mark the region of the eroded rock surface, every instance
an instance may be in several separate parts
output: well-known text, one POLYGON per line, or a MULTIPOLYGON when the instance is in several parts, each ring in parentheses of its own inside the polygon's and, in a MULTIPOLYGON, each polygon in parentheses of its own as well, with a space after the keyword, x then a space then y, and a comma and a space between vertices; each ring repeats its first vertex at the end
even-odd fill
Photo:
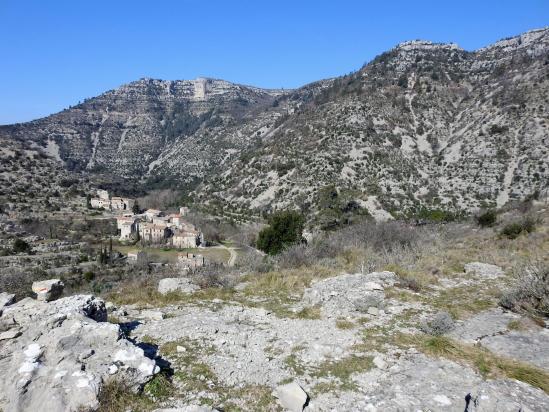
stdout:
POLYGON ((144 356, 144 351, 123 337, 118 325, 105 322, 106 312, 104 302, 91 296, 78 295, 61 299, 48 303, 28 298, 6 308, 0 320, 9 327, 8 331, 17 331, 18 336, 0 342, 0 369, 3 373, 0 377, 0 408, 6 412, 34 410, 39 411, 69 411, 92 410, 98 407, 98 393, 104 382, 112 374, 135 390, 139 389, 159 370, 154 361, 144 356))
POLYGON ((396 275, 392 272, 375 272, 367 274, 346 274, 312 283, 311 287, 305 290, 303 298, 304 302, 311 305, 321 305, 323 315, 333 317, 342 316, 357 312, 364 313, 368 313, 370 308, 375 308, 370 312, 375 315, 379 312, 375 310, 382 308, 385 296, 384 291, 385 287, 394 285, 396 281, 396 275))

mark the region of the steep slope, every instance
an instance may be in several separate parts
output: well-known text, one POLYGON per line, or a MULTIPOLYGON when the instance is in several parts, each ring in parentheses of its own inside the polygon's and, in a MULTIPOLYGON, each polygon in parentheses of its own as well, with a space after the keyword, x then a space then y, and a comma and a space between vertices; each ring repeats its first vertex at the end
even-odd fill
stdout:
MULTIPOLYGON (((180 178, 201 177, 212 159, 218 159, 223 150, 223 139, 217 132, 241 123, 247 117, 254 117, 257 110, 270 105, 281 92, 237 85, 221 80, 199 78, 192 81, 166 81, 150 79, 142 79, 88 100, 83 103, 46 118, 27 123, 0 128, 0 134, 23 140, 31 140, 43 145, 58 148, 60 157, 69 169, 111 173, 130 179, 139 178, 165 166, 168 171, 174 165, 164 159, 174 155, 180 158, 179 166, 184 165, 182 173, 175 173, 180 178)), ((236 143, 228 142, 231 147, 236 143)))
POLYGON ((545 29, 526 33, 474 52, 467 52, 452 44, 436 44, 420 41, 406 42, 379 56, 356 73, 338 79, 313 100, 305 104, 258 146, 244 154, 221 175, 210 179, 196 194, 205 201, 217 194, 216 203, 233 210, 284 208, 295 204, 303 208, 317 207, 319 189, 332 184, 356 199, 365 201, 374 195, 390 210, 416 209, 420 206, 470 209, 485 205, 501 206, 511 199, 520 199, 548 186, 549 168, 548 96, 549 30, 545 29))
POLYGON ((361 208, 406 212, 422 207, 468 210, 483 206, 502 206, 509 200, 523 198, 546 188, 549 177, 548 135, 549 57, 549 29, 538 29, 470 53, 453 44, 435 44, 424 41, 406 42, 379 56, 351 75, 314 83, 293 91, 268 90, 232 84, 221 80, 166 81, 145 79, 133 82, 50 117, 23 124, 0 127, 0 137, 34 141, 60 157, 68 168, 115 176, 139 182, 148 188, 159 185, 179 188, 191 193, 196 203, 218 211, 248 214, 293 206, 318 211, 327 192, 341 196, 342 208, 360 212, 361 208))

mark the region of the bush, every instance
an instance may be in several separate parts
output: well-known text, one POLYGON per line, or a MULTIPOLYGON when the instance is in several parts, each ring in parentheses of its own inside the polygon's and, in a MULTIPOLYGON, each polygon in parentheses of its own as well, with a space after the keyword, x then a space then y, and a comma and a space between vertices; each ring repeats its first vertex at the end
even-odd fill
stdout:
POLYGON ((95 275, 92 271, 88 271, 83 274, 84 279, 88 282, 92 281, 95 277, 95 275))
POLYGON ((300 213, 293 211, 286 211, 273 214, 269 219, 269 226, 258 233, 257 248, 271 255, 277 254, 289 246, 303 241, 302 235, 304 224, 304 218, 300 213))
POLYGON ((12 248, 13 252, 16 253, 26 253, 30 252, 31 248, 29 244, 25 241, 21 239, 17 238, 14 242, 12 248))
POLYGON ((523 233, 530 233, 534 231, 537 224, 537 220, 533 218, 528 216, 529 217, 525 217, 519 221, 509 223, 505 225, 501 233, 503 235, 510 239, 514 239, 523 233))
POLYGON ((451 331, 455 327, 454 321, 450 314, 446 312, 439 312, 429 321, 424 321, 420 328, 424 333, 435 336, 441 336, 451 331))
POLYGON ((508 292, 504 294, 500 300, 500 305, 505 308, 517 312, 526 312, 536 316, 549 317, 549 265, 545 263, 532 263, 518 270, 516 277, 516 282, 514 288, 508 292))
POLYGON ((484 227, 490 227, 494 225, 497 221, 497 214, 495 210, 488 210, 483 213, 477 216, 476 219, 479 226, 484 227))

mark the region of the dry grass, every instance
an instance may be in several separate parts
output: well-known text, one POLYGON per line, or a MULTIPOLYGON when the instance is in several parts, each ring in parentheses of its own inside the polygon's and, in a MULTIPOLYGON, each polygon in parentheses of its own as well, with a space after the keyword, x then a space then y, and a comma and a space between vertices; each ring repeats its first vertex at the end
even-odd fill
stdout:
POLYGON ((217 288, 213 287, 199 290, 191 294, 186 294, 178 292, 170 292, 166 294, 162 294, 158 292, 154 283, 147 281, 131 282, 120 285, 115 291, 109 293, 104 297, 108 300, 118 305, 136 305, 141 308, 148 307, 163 307, 168 305, 206 302, 215 299, 228 300, 232 298, 235 292, 230 288, 217 288))
POLYGON ((312 376, 319 377, 329 377, 336 378, 338 383, 338 388, 344 390, 355 390, 356 386, 352 380, 352 374, 363 372, 370 370, 373 366, 372 357, 366 356, 351 355, 351 356, 338 360, 328 360, 315 367, 312 376))
POLYGON ((99 405, 98 412, 123 412, 130 410, 137 412, 144 412, 151 411, 154 407, 154 402, 145 396, 134 393, 128 388, 126 384, 117 380, 109 380, 103 384, 99 394, 99 405))
POLYGON ((354 322, 344 319, 337 319, 336 322, 336 326, 338 329, 345 330, 353 329, 357 326, 354 322))

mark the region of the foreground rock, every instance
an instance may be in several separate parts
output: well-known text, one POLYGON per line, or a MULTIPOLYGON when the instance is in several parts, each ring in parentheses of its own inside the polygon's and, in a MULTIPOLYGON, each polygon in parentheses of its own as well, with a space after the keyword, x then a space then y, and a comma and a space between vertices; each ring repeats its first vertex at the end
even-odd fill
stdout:
POLYGON ((274 396, 278 399, 280 404, 287 410, 293 412, 302 412, 308 400, 308 396, 298 383, 292 382, 285 385, 278 386, 273 392, 274 396))
POLYGON ((384 290, 385 287, 394 285, 396 281, 396 275, 392 272, 374 272, 367 274, 347 274, 315 282, 310 288, 306 289, 303 296, 303 300, 308 304, 313 305, 321 305, 323 314, 328 317, 335 317, 347 315, 358 312, 377 315, 383 307, 383 301, 385 297, 384 290))
POLYGON ((485 380, 479 374, 468 368, 448 360, 430 358, 411 350, 398 359, 397 363, 385 370, 375 369, 355 376, 354 383, 360 388, 360 392, 343 391, 336 394, 327 392, 320 394, 312 399, 306 411, 310 412, 329 411, 358 411, 381 412, 421 411, 470 412, 499 412, 538 411, 547 410, 549 396, 541 390, 515 380, 507 379, 485 380))
POLYGON ((44 301, 48 302, 59 298, 62 294, 64 285, 59 279, 51 279, 49 280, 39 281, 32 283, 32 291, 36 294, 37 300, 44 301))
POLYGON ((194 292, 200 288, 196 285, 192 284, 188 278, 164 278, 159 281, 158 290, 159 293, 164 294, 171 292, 187 293, 189 294, 194 292))
POLYGON ((137 391, 159 370, 154 361, 144 356, 144 351, 123 337, 118 325, 106 323, 107 312, 103 301, 90 296, 81 295, 64 298, 48 303, 27 298, 6 308, 0 320, 3 326, 17 335, 0 343, 0 369, 3 373, 0 377, 0 410, 9 411, 70 411, 93 410, 98 407, 98 394, 104 382, 110 378, 118 379, 137 391))
POLYGON ((0 294, 0 317, 5 307, 15 302, 15 296, 16 295, 3 292, 1 293, 0 294))
POLYGON ((450 336, 465 343, 480 345, 499 355, 529 363, 538 367, 549 371, 549 329, 543 328, 533 324, 527 327, 516 330, 511 329, 512 323, 520 324, 521 316, 510 312, 506 312, 498 308, 482 312, 460 323, 456 330, 452 331, 450 336))

